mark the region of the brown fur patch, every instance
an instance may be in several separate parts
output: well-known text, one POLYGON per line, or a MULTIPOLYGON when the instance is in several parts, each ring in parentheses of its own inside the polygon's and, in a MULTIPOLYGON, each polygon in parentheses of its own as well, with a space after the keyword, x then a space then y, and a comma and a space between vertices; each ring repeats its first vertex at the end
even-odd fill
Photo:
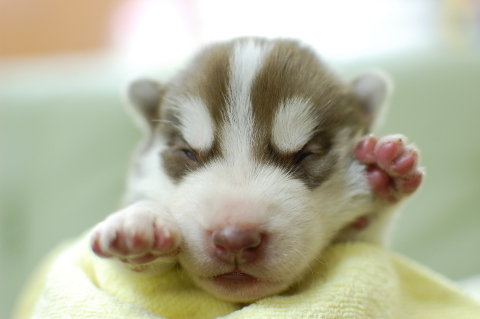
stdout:
MULTIPOLYGON (((162 102, 161 113, 161 118, 166 120, 178 126, 180 123, 173 104, 178 96, 199 96, 207 107, 211 116, 217 132, 223 124, 226 105, 227 90, 229 82, 229 62, 232 44, 217 44, 206 49, 197 56, 182 73, 171 80, 166 89, 165 97, 162 102)), ((160 134, 166 134, 170 149, 165 150, 162 155, 164 167, 169 175, 177 182, 190 170, 200 167, 217 157, 221 154, 218 141, 215 139, 210 150, 201 153, 197 150, 189 149, 196 157, 197 162, 193 163, 184 157, 181 150, 190 147, 183 139, 179 130, 166 123, 161 123, 160 128, 160 134)))
POLYGON ((171 81, 169 88, 165 96, 165 101, 170 101, 179 96, 197 96, 201 98, 209 110, 216 127, 220 127, 223 122, 226 104, 227 89, 230 81, 229 69, 232 43, 221 43, 209 47, 202 52, 189 64, 187 68, 171 81))
POLYGON ((303 47, 294 41, 276 41, 272 50, 255 80, 252 89, 252 102, 255 121, 255 130, 259 137, 255 142, 255 153, 259 159, 268 159, 274 161, 276 165, 283 165, 287 169, 306 182, 310 187, 318 186, 329 177, 336 162, 336 156, 330 151, 332 144, 332 139, 343 127, 350 126, 356 131, 367 129, 365 116, 348 86, 341 82, 319 59, 310 49, 303 47), (318 116, 321 122, 317 128, 318 132, 308 144, 317 144, 322 146, 322 151, 310 155, 298 162, 299 158, 305 155, 304 150, 296 154, 280 154, 271 143, 271 134, 275 112, 281 103, 293 97, 300 97, 311 102, 314 106, 312 116, 318 116))

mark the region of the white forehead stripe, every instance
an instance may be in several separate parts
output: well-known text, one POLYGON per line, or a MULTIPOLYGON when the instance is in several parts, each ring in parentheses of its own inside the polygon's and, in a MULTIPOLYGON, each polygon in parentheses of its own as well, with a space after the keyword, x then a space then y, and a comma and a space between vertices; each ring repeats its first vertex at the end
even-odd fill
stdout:
POLYGON ((181 98, 176 101, 176 105, 181 125, 180 124, 180 129, 186 142, 194 149, 201 150, 207 150, 211 147, 214 140, 214 125, 207 107, 199 97, 190 96, 181 98))
POLYGON ((227 117, 228 124, 225 126, 224 137, 224 149, 236 156, 249 154, 253 130, 253 119, 252 112, 251 95, 250 95, 252 84, 267 55, 269 48, 250 39, 249 41, 237 43, 233 49, 232 56, 230 60, 230 86, 228 90, 227 117))
POLYGON ((319 119, 313 113, 313 104, 306 100, 296 96, 285 101, 281 104, 278 107, 274 118, 272 130, 272 141, 279 151, 289 153, 299 151, 312 137, 318 124, 319 119))

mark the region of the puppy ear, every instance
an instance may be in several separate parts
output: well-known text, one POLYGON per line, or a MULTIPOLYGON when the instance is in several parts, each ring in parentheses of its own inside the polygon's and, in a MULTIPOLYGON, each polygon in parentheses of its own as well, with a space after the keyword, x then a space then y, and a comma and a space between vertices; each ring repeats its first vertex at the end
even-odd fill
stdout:
POLYGON ((132 107, 130 108, 136 121, 143 129, 150 130, 154 124, 153 120, 159 117, 158 113, 160 105, 160 101, 163 94, 163 89, 160 83, 152 80, 141 79, 133 82, 128 86, 127 93, 129 102, 132 107))
POLYGON ((384 73, 377 71, 358 76, 357 78, 352 81, 351 85, 354 92, 359 101, 362 108, 369 119, 370 126, 372 126, 380 121, 383 117, 387 108, 387 103, 393 89, 393 85, 391 79, 384 73))

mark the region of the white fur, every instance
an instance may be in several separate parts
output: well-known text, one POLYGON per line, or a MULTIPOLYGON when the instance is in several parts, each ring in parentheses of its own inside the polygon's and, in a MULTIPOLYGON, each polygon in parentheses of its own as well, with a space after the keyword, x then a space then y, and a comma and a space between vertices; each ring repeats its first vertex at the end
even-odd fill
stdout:
MULTIPOLYGON (((137 162, 131 170, 129 180, 128 178, 127 191, 124 200, 125 205, 133 203, 139 199, 144 199, 163 203, 164 199, 169 196, 173 190, 173 183, 167 176, 165 172, 161 169, 162 161, 160 154, 166 147, 165 142, 161 139, 158 138, 153 141, 151 141, 152 145, 142 153, 141 161, 137 162)), ((141 144, 139 151, 141 152, 145 146, 141 144)))
POLYGON ((289 153, 298 151, 310 140, 316 128, 319 123, 319 119, 312 114, 312 104, 308 101, 299 97, 295 97, 283 102, 281 106, 279 106, 275 115, 272 130, 272 141, 280 152, 289 153))
POLYGON ((227 107, 227 123, 222 133, 224 137, 222 147, 227 152, 227 156, 231 158, 241 156, 244 158, 251 157, 251 143, 253 135, 253 127, 252 108, 250 92, 252 83, 268 53, 269 48, 252 40, 247 40, 249 41, 237 43, 234 48, 230 62, 230 87, 228 88, 227 107))
POLYGON ((309 213, 309 198, 304 185, 299 180, 293 180, 280 169, 273 166, 257 166, 253 170, 245 167, 232 170, 226 163, 217 162, 200 172, 189 175, 175 193, 171 208, 176 214, 185 242, 189 244, 189 249, 180 255, 180 262, 198 284, 205 287, 212 293, 222 298, 250 300, 256 296, 272 294, 285 289, 289 284, 302 276, 321 247, 328 240, 328 236, 319 237, 318 233, 327 233, 326 227, 322 222, 322 218, 309 213), (271 242, 270 251, 260 263, 253 263, 242 266, 242 270, 248 273, 254 273, 268 282, 261 287, 251 287, 252 291, 239 291, 232 294, 224 287, 220 287, 205 277, 222 274, 233 270, 232 265, 220 264, 204 248, 209 246, 209 238, 204 235, 204 231, 224 227, 230 224, 252 223, 268 234, 271 242), (233 205, 236 210, 224 209, 233 205))
POLYGON ((214 131, 215 129, 210 115, 205 104, 203 102, 200 97, 190 96, 177 99, 176 105, 181 123, 181 130, 186 141, 193 149, 202 150, 208 150, 211 146, 214 140, 214 131))

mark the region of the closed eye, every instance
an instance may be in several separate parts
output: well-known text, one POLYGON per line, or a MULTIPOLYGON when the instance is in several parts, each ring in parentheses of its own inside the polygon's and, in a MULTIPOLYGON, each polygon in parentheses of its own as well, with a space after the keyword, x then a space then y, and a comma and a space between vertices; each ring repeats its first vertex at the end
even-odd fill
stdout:
POLYGON ((182 153, 190 160, 194 162, 197 162, 197 158, 196 157, 192 151, 188 149, 181 149, 182 153))
POLYGON ((303 161, 313 155, 322 155, 324 151, 324 148, 318 143, 317 143, 312 142, 307 144, 295 155, 294 160, 295 165, 298 165, 303 161))
POLYGON ((306 152, 300 151, 297 155, 295 159, 295 165, 298 165, 304 160, 308 157, 314 154, 313 152, 306 152))

